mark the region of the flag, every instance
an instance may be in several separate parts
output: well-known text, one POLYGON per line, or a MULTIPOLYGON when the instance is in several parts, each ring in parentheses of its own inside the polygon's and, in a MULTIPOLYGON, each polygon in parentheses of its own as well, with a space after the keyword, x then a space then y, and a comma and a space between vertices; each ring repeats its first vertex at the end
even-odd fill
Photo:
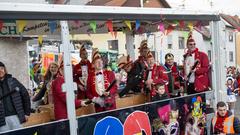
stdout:
POLYGON ((124 21, 124 22, 128 27, 131 31, 132 30, 131 23, 130 21, 124 21))
POLYGON ((90 23, 90 27, 91 27, 94 33, 96 33, 96 30, 97 26, 96 21, 91 21, 90 23))

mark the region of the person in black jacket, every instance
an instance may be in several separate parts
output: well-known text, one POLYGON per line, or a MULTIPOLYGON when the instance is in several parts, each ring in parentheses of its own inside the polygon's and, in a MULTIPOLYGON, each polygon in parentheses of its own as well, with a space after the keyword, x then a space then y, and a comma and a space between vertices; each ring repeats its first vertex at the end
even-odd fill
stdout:
POLYGON ((7 73, 5 65, 1 62, 0 63, 0 132, 16 129, 22 127, 22 123, 27 121, 27 119, 30 114, 31 109, 30 108, 30 98, 28 93, 26 89, 17 79, 12 77, 13 76, 7 73))
POLYGON ((148 65, 146 59, 147 61, 147 54, 149 51, 148 45, 147 44, 147 40, 143 40, 140 45, 139 50, 140 55, 138 59, 134 62, 132 67, 130 71, 129 73, 128 71, 127 82, 126 87, 119 93, 119 97, 123 97, 126 94, 131 90, 135 92, 142 92, 146 91, 145 82, 147 79, 147 71, 148 65))

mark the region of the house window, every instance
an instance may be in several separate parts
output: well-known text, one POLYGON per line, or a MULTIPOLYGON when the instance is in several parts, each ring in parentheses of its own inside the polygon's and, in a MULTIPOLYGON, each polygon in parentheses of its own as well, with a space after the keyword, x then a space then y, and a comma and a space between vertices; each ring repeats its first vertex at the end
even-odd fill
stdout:
POLYGON ((233 32, 229 32, 229 41, 232 42, 233 42, 233 32))
POLYGON ((184 37, 179 37, 179 49, 184 49, 184 37))
POLYGON ((232 62, 233 62, 233 51, 230 51, 229 54, 229 61, 232 62))
POLYGON ((118 40, 108 40, 108 48, 109 50, 113 50, 118 51, 118 40))
POLYGON ((169 35, 167 38, 168 45, 168 49, 172 49, 172 35, 169 35))

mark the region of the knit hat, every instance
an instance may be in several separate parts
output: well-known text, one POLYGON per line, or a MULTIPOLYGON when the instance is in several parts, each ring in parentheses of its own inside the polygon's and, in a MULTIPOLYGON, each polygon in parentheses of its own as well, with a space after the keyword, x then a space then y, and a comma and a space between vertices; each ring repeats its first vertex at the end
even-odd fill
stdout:
POLYGON ((0 60, 0 67, 5 67, 4 62, 3 64, 0 60))

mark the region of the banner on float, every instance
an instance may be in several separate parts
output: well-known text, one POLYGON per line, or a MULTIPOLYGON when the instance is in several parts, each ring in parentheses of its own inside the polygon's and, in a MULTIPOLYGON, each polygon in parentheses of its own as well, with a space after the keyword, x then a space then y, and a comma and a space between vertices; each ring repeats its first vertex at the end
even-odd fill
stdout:
MULTIPOLYGON (((60 21, 27 21, 22 33, 20 34, 23 35, 60 35, 61 26, 60 25, 60 21)), ((90 22, 88 21, 82 21, 77 24, 76 22, 72 21, 68 21, 70 34, 93 34, 95 30, 90 26, 90 22)), ((20 35, 18 26, 17 25, 16 21, 7 21, 9 22, 4 22, 1 30, 0 31, 0 36, 15 36, 20 35)), ((108 29, 106 25, 105 26, 105 21, 97 21, 96 24, 96 33, 107 33, 108 31, 108 29)))
MULTIPOLYGON (((77 119, 78 123, 78 135, 142 135, 163 134, 180 135, 189 133, 191 134, 204 135, 206 131, 206 116, 205 93, 200 93, 195 95, 160 101, 145 104, 108 112, 98 113, 89 116, 87 115, 81 117, 77 119)), ((28 128, 16 131, 10 132, 9 135, 33 135, 37 132, 38 135, 50 134, 55 135, 65 135, 69 134, 69 130, 68 121, 60 121, 58 122, 52 123, 28 128)))

